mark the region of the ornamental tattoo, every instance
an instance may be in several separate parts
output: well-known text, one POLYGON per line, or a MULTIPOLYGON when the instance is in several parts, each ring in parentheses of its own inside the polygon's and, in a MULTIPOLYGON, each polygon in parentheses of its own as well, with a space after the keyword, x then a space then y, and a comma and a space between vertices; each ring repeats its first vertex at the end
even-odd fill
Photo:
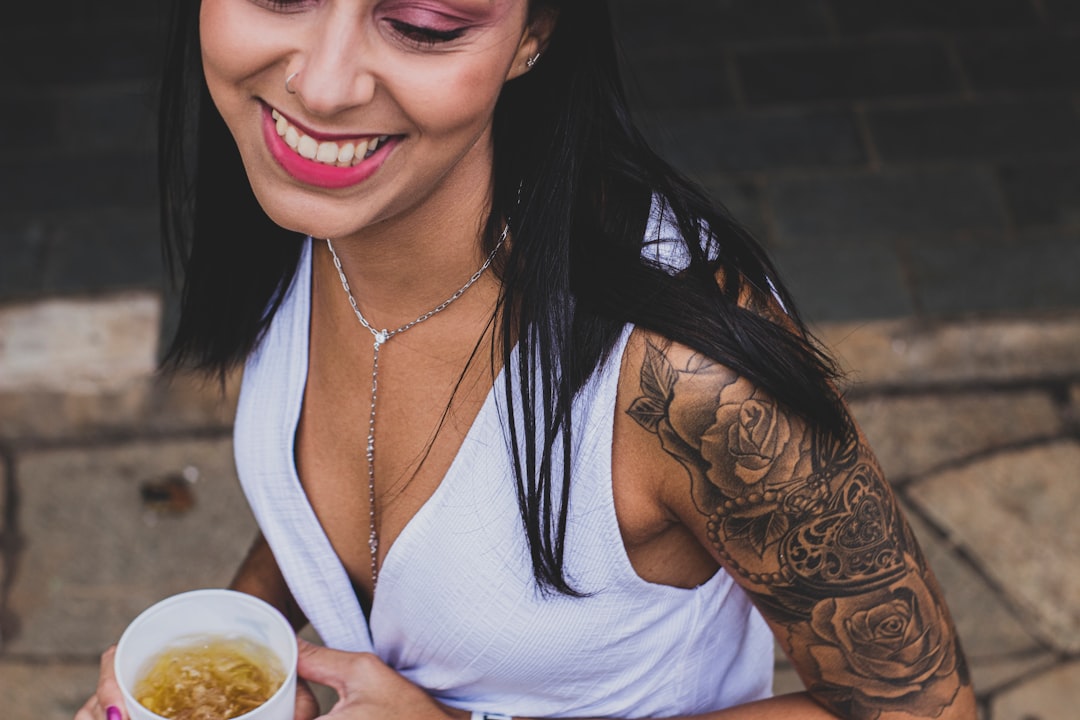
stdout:
POLYGON ((884 711, 905 711, 919 717, 938 717, 969 681, 964 660, 936 586, 928 586, 926 564, 877 464, 854 431, 842 440, 810 429, 746 379, 702 355, 694 355, 681 369, 674 366, 664 349, 648 341, 640 374, 640 394, 626 411, 642 428, 658 436, 662 448, 687 470, 694 505, 707 520, 708 541, 728 570, 736 574, 768 620, 788 633, 777 636, 807 677, 813 695, 843 716, 874 720, 884 711))

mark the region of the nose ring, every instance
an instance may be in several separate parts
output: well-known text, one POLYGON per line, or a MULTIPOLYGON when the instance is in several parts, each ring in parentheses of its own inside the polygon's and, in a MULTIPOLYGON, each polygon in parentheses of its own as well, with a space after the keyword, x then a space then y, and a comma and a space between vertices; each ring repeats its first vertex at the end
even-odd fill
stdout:
POLYGON ((291 74, 286 78, 285 83, 285 88, 288 94, 296 94, 295 90, 291 88, 290 84, 293 79, 299 75, 299 71, 298 71, 291 74))

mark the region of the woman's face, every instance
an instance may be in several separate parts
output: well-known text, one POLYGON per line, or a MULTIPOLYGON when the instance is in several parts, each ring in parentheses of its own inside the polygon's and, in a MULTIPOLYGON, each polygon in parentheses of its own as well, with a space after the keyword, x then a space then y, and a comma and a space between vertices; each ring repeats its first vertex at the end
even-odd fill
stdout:
POLYGON ((427 202, 443 209, 486 202, 492 165, 491 120, 502 84, 527 70, 526 61, 542 45, 528 25, 528 0, 201 0, 200 31, 204 70, 212 97, 236 141, 255 194, 270 217, 282 226, 320 237, 344 237, 380 223, 401 219, 427 202))

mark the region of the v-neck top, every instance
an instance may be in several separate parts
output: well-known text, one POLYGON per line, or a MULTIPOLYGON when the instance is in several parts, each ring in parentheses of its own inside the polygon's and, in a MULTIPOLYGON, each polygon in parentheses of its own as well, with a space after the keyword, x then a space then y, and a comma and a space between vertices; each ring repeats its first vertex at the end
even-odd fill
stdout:
POLYGON ((369 619, 365 617, 350 580, 310 504, 297 474, 294 445, 308 370, 311 239, 307 240, 292 282, 264 337, 246 363, 235 426, 235 454, 241 483, 256 518, 296 602, 327 646, 342 650, 373 653, 449 706, 529 717, 649 717, 700 713, 767 697, 771 691, 773 650, 771 633, 744 593, 723 569, 697 588, 687 589, 646 582, 636 574, 625 551, 616 518, 612 486, 612 436, 621 356, 632 328, 627 326, 614 351, 573 402, 572 486, 565 544, 566 574, 584 597, 540 593, 535 584, 526 537, 520 520, 507 427, 507 406, 500 373, 438 488, 403 529, 384 557, 369 619))

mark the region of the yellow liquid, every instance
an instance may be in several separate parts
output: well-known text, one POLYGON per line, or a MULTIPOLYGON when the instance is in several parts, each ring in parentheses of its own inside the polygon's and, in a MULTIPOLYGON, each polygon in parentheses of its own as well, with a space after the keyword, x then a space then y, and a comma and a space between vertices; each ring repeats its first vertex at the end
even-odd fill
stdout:
POLYGON ((239 638, 204 637, 192 639, 190 643, 169 648, 151 660, 136 687, 134 694, 139 703, 156 714, 171 720, 228 720, 249 712, 266 702, 283 683, 285 675, 280 663, 270 650, 250 640, 239 638))

